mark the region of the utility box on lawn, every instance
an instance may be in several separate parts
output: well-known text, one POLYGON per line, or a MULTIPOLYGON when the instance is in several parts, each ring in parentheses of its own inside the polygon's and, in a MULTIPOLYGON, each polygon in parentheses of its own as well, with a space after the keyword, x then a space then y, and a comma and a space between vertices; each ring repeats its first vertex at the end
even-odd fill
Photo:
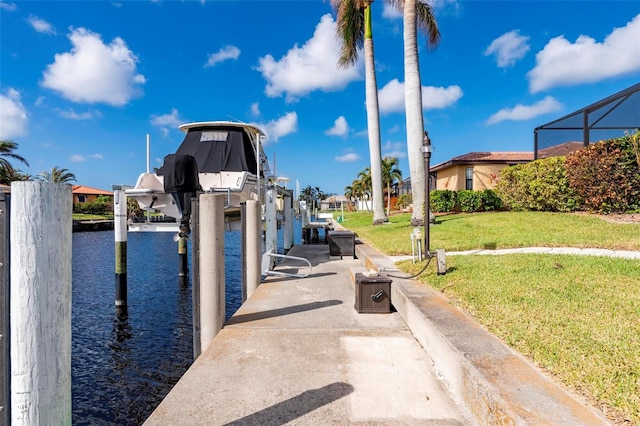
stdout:
POLYGON ((328 236, 329 247, 330 253, 330 257, 338 257, 342 258, 345 257, 355 258, 355 234, 350 231, 329 231, 328 236))
POLYGON ((391 305, 390 296, 391 298, 390 286, 392 281, 386 276, 381 274, 372 275, 368 275, 360 273, 356 273, 355 278, 355 308, 358 313, 391 313, 391 305))

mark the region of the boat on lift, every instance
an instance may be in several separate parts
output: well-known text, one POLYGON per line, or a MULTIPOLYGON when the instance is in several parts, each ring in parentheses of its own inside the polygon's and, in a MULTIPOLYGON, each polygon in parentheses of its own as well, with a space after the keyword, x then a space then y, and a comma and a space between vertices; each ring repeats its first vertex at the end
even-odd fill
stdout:
POLYGON ((261 185, 268 170, 268 163, 260 141, 265 137, 262 130, 254 125, 237 122, 221 121, 185 123, 178 128, 186 134, 181 144, 175 153, 166 156, 162 166, 153 173, 141 173, 134 188, 126 189, 125 194, 136 199, 142 209, 149 212, 162 214, 178 219, 182 233, 189 234, 190 199, 200 192, 225 194, 225 220, 228 230, 238 230, 240 226, 240 209, 243 202, 261 199, 261 185))

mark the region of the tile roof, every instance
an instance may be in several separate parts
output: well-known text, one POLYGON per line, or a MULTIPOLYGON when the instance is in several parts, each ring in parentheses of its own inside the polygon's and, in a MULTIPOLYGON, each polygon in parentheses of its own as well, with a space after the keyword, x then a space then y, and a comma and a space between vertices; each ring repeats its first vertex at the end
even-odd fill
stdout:
POLYGON ((73 194, 94 195, 113 195, 113 191, 107 191, 100 189, 79 185, 73 185, 72 190, 73 194))
POLYGON ((430 170, 435 171, 456 165, 484 163, 493 163, 516 164, 525 163, 533 161, 533 152, 471 152, 453 158, 445 162, 432 166, 430 170))

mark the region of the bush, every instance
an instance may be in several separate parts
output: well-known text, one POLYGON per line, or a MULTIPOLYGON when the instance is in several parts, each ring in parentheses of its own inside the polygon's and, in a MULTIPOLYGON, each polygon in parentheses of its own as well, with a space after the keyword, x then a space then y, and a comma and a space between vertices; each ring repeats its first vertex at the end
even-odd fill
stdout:
POLYGON ((455 210, 457 201, 457 194, 455 191, 447 190, 434 190, 430 192, 430 207, 431 211, 440 213, 451 212, 455 210))
POLYGON ((482 207, 482 193, 477 191, 469 190, 460 190, 457 194, 457 205, 458 209, 462 212, 474 212, 481 211, 482 207))
POLYGON ((584 207, 591 211, 604 213, 634 211, 640 210, 640 132, 631 135, 627 134, 623 138, 605 140, 592 144, 587 147, 574 152, 567 156, 567 163, 568 179, 571 185, 584 201, 584 207))
POLYGON ((563 212, 575 211, 581 207, 581 199, 570 185, 565 164, 565 157, 560 156, 537 160, 530 163, 513 166, 502 169, 501 176, 496 188, 496 192, 506 206, 512 210, 556 211, 563 212))
POLYGON ((98 196, 95 201, 75 204, 74 203, 73 210, 74 213, 88 214, 99 215, 103 215, 108 214, 113 212, 113 203, 111 198, 103 196, 98 196))

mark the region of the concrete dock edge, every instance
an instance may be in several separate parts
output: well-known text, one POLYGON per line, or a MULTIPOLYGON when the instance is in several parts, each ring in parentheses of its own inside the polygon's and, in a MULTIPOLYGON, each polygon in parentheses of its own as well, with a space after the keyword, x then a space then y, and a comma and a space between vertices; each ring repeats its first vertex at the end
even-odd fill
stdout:
POLYGON ((513 350, 487 331, 465 312, 452 305, 446 297, 415 280, 400 278, 403 274, 396 269, 394 262, 371 247, 359 241, 356 245, 356 256, 366 269, 381 272, 393 277, 391 288, 391 302, 414 336, 434 362, 434 367, 448 385, 453 396, 459 405, 467 408, 469 418, 477 420, 477 424, 498 425, 539 425, 544 424, 563 425, 603 425, 610 424, 604 415, 598 410, 585 404, 578 396, 574 395, 553 381, 521 355, 513 350))

